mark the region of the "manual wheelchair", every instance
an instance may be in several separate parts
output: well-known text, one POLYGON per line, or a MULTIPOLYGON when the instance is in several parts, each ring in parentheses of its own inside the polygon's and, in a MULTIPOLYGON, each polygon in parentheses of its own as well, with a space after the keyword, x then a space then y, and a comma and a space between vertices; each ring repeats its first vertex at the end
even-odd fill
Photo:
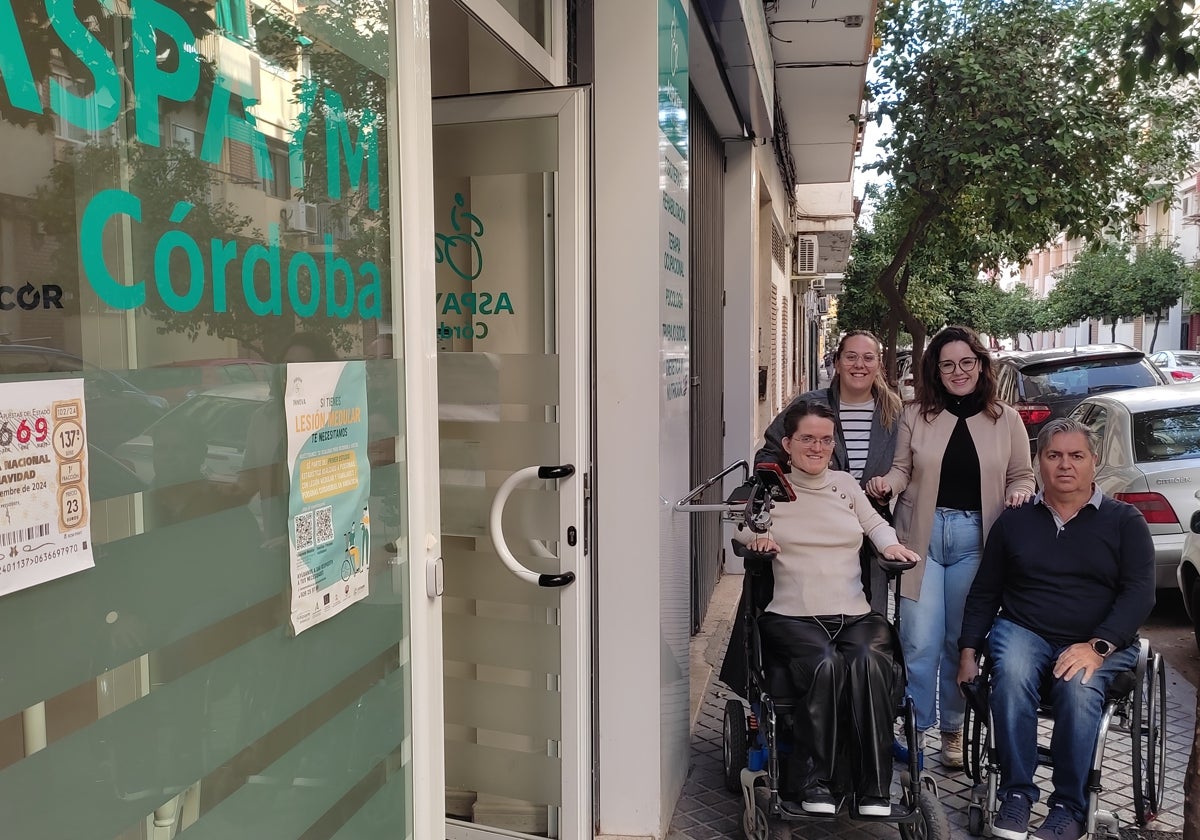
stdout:
MULTIPOLYGON (((1163 802, 1165 763, 1165 724, 1166 702, 1165 665, 1161 656, 1142 638, 1135 668, 1118 675, 1112 682, 1106 695, 1098 737, 1094 748, 1088 785, 1089 795, 1086 830, 1092 839, 1117 838, 1120 826, 1117 811, 1102 808, 1103 766, 1107 737, 1115 718, 1117 730, 1128 732, 1131 741, 1134 817, 1139 828, 1155 818, 1163 802)), ((973 836, 992 836, 992 826, 998 804, 999 768, 995 755, 995 739, 988 701, 990 662, 985 651, 980 658, 981 672, 974 682, 962 685, 968 701, 964 729, 964 770, 973 783, 968 811, 968 831, 973 836)), ((1038 739, 1038 766, 1053 766, 1049 748, 1038 739)), ((1039 718, 1053 719, 1053 709, 1044 702, 1038 709, 1039 718)))

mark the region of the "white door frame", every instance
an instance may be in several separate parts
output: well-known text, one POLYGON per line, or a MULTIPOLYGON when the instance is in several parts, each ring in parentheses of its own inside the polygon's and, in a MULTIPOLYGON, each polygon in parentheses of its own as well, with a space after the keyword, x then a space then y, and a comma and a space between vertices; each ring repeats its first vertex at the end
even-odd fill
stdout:
MULTIPOLYGON (((554 266, 557 279, 555 300, 557 349, 560 375, 559 426, 561 459, 576 466, 575 476, 563 482, 560 492, 560 521, 564 530, 559 545, 563 571, 575 571, 576 580, 562 590, 560 614, 562 733, 560 758, 563 776, 560 836, 566 840, 583 840, 593 835, 592 780, 592 580, 588 488, 591 480, 591 302, 592 242, 590 129, 591 103, 589 90, 577 88, 551 88, 545 90, 457 97, 433 101, 433 116, 436 124, 448 124, 557 117, 558 128, 558 171, 555 200, 554 266), (578 534, 576 547, 567 547, 565 529, 573 524, 578 534)), ((447 822, 445 836, 454 840, 480 840, 497 837, 526 837, 476 825, 447 822)), ((426 317, 422 329, 433 337, 432 320, 426 317)), ((441 676, 435 690, 441 702, 441 676)), ((432 300, 423 313, 434 312, 432 300)))
POLYGON ((549 30, 549 48, 545 47, 518 22, 502 5, 498 0, 457 0, 457 2, 551 85, 558 87, 566 84, 566 0, 541 0, 546 4, 549 30))

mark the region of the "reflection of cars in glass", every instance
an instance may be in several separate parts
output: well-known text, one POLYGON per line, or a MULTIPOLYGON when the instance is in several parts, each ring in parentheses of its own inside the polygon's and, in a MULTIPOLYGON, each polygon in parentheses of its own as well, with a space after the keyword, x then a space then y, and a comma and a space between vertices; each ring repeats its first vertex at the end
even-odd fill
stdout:
POLYGON ((1176 350, 1174 351, 1159 351, 1150 356, 1151 361, 1174 382, 1185 382, 1200 378, 1200 351, 1188 351, 1176 350))
POLYGON ((1143 352, 1121 344, 1109 344, 1059 348, 1031 351, 1010 351, 997 354, 993 361, 997 379, 997 395, 1019 412, 1029 436, 1031 453, 1035 450, 1037 433, 1051 419, 1069 414, 1080 402, 1089 396, 1105 392, 1167 384, 1169 380, 1148 360, 1143 352))
POLYGON ((114 455, 129 466, 142 480, 150 484, 154 482, 153 437, 161 427, 176 424, 203 429, 208 447, 208 454, 201 469, 204 477, 215 482, 231 484, 237 480, 242 465, 251 419, 255 413, 268 399, 269 385, 265 382, 251 382, 220 387, 195 395, 168 413, 143 433, 118 447, 114 455))
POLYGON ((93 365, 71 354, 56 349, 31 345, 0 345, 0 374, 6 381, 22 381, 78 377, 84 380, 86 418, 90 443, 109 452, 116 446, 141 432, 167 412, 167 401, 159 396, 148 394, 122 377, 93 365))
POLYGON ((1195 493, 1200 487, 1200 383, 1183 385, 1142 388, 1091 396, 1080 402, 1070 415, 1099 434, 1101 459, 1095 482, 1109 495, 1138 507, 1148 523, 1155 546, 1157 587, 1174 587, 1184 541, 1185 527, 1197 505, 1195 493))
POLYGON ((271 366, 265 362, 236 358, 218 358, 180 361, 142 368, 129 373, 129 377, 144 391, 161 396, 173 407, 195 395, 224 385, 268 380, 271 366))

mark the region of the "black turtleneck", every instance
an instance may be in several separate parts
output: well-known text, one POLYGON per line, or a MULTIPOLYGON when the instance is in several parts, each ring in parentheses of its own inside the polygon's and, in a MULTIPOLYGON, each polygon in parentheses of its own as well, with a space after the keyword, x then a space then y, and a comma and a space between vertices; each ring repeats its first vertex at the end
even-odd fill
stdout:
POLYGON ((969 511, 982 511, 980 464, 977 451, 966 423, 967 419, 981 412, 985 404, 981 395, 973 393, 963 397, 947 396, 945 410, 958 418, 943 455, 938 491, 937 506, 969 511))

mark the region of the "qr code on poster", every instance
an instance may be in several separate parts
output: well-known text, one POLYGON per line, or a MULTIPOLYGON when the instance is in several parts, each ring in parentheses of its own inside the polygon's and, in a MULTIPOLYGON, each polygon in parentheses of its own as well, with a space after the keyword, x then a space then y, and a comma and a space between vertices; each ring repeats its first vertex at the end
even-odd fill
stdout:
POLYGON ((332 506, 318 508, 313 512, 315 515, 315 539, 317 545, 324 545, 334 542, 333 510, 332 506))
POLYGON ((314 547, 313 521, 313 513, 309 511, 298 515, 293 518, 294 536, 294 544, 297 551, 305 551, 314 547))

